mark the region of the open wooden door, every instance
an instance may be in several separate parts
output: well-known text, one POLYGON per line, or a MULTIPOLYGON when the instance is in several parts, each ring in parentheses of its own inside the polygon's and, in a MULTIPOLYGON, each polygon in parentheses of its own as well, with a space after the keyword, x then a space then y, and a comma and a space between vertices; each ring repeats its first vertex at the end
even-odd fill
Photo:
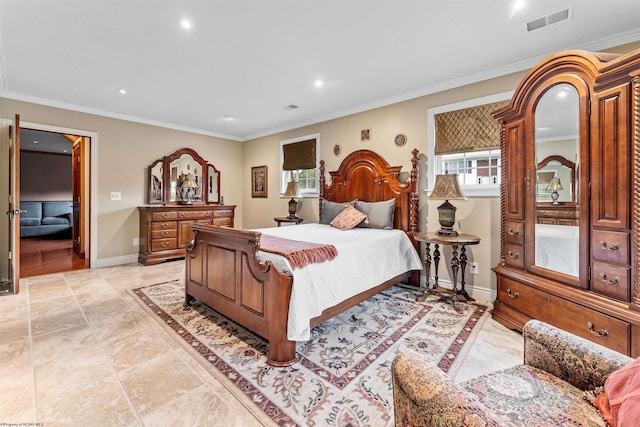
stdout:
POLYGON ((20 117, 16 113, 13 125, 11 127, 9 140, 7 145, 8 149, 8 166, 7 170, 8 174, 8 209, 6 212, 8 219, 7 234, 6 232, 8 250, 7 277, 2 279, 0 286, 0 291, 4 293, 19 293, 20 263, 20 231, 19 227, 20 207, 20 184, 19 180, 20 174, 20 117))

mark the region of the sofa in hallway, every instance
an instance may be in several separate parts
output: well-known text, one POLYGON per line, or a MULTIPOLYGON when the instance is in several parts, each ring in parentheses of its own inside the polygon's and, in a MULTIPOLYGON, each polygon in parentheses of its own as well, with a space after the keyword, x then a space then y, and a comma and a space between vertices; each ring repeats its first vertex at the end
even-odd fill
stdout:
POLYGON ((63 238, 71 237, 72 219, 72 205, 71 201, 20 201, 20 210, 24 212, 20 214, 20 238, 46 236, 65 237, 63 238))
POLYGON ((593 398, 600 394, 608 377, 614 372, 632 363, 634 359, 537 320, 531 320, 525 324, 523 331, 524 345, 524 364, 481 376, 458 384, 437 367, 415 352, 408 351, 397 354, 392 364, 392 373, 395 419, 396 426, 559 426, 563 425, 604 426, 608 425, 597 408, 592 403, 593 398))

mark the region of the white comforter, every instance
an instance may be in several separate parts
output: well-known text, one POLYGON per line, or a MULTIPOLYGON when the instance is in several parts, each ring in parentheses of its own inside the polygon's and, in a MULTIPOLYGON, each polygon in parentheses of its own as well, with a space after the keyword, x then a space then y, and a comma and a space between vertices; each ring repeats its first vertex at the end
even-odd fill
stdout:
POLYGON ((326 225, 312 223, 292 226, 261 229, 255 230, 270 235, 307 242, 331 244, 337 248, 338 255, 335 259, 321 263, 310 264, 302 268, 292 269, 284 257, 275 254, 259 251, 258 258, 262 261, 271 260, 280 271, 293 276, 294 280, 289 310, 287 339, 294 341, 306 341, 310 339, 310 320, 319 315, 326 309, 409 270, 422 270, 422 264, 418 254, 405 232, 398 230, 384 230, 360 228, 345 231, 326 225))

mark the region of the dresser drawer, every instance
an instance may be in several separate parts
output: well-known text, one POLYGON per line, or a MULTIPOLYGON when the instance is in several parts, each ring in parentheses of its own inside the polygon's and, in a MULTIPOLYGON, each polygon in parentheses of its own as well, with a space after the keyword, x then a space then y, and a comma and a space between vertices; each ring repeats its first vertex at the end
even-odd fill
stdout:
POLYGON ((233 209, 220 209, 218 210, 214 210, 213 213, 214 218, 223 217, 233 217, 233 209))
POLYGON ((178 216, 176 211, 168 211, 164 212, 153 212, 152 215, 152 221, 174 220, 177 219, 178 216))
POLYGON ((181 219, 191 219, 210 218, 212 215, 212 211, 208 210, 204 211, 182 211, 178 212, 178 218, 181 219))
POLYGON ((609 231, 595 230, 593 231, 592 246, 592 255, 595 260, 603 261, 625 265, 629 264, 629 233, 609 231))
POLYGON ((591 273, 591 282, 593 291, 622 301, 629 301, 630 295, 630 270, 629 268, 597 262, 593 262, 591 273))
POLYGON ((525 268, 524 267, 524 247, 519 245, 509 244, 505 244, 505 255, 504 253, 506 264, 509 266, 521 269, 525 268))
POLYGON ((169 239, 153 239, 151 242, 151 246, 153 251, 160 251, 173 249, 177 248, 177 242, 176 238, 173 238, 169 239))
POLYGON ((175 221, 164 221, 162 222, 153 222, 151 225, 151 229, 153 233, 153 231, 170 230, 176 230, 177 228, 177 222, 175 221))
POLYGON ((223 226, 232 227, 233 225, 233 219, 231 218, 217 218, 212 221, 213 226, 214 225, 219 226, 223 226))
POLYGON ((512 243, 518 245, 524 245, 524 234, 523 223, 512 221, 505 221, 505 239, 507 243, 512 243))
POLYGON ((177 231, 174 227, 174 229, 160 230, 152 230, 151 234, 151 238, 155 240, 158 239, 163 239, 175 237, 177 236, 177 231))

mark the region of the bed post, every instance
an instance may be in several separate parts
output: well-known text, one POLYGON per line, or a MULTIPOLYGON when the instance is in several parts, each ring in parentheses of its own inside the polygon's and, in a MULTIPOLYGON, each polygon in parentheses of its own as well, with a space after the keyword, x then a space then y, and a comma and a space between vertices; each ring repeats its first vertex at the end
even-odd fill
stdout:
POLYGON ((321 217, 322 219, 322 208, 323 204, 322 202, 325 196, 325 164, 324 160, 320 160, 320 164, 319 189, 319 221, 321 217))
POLYGON ((410 174, 411 185, 410 202, 410 218, 409 231, 416 232, 418 231, 418 223, 419 201, 419 195, 417 190, 418 176, 418 155, 419 151, 415 147, 412 151, 412 160, 411 158, 412 168, 410 174))

